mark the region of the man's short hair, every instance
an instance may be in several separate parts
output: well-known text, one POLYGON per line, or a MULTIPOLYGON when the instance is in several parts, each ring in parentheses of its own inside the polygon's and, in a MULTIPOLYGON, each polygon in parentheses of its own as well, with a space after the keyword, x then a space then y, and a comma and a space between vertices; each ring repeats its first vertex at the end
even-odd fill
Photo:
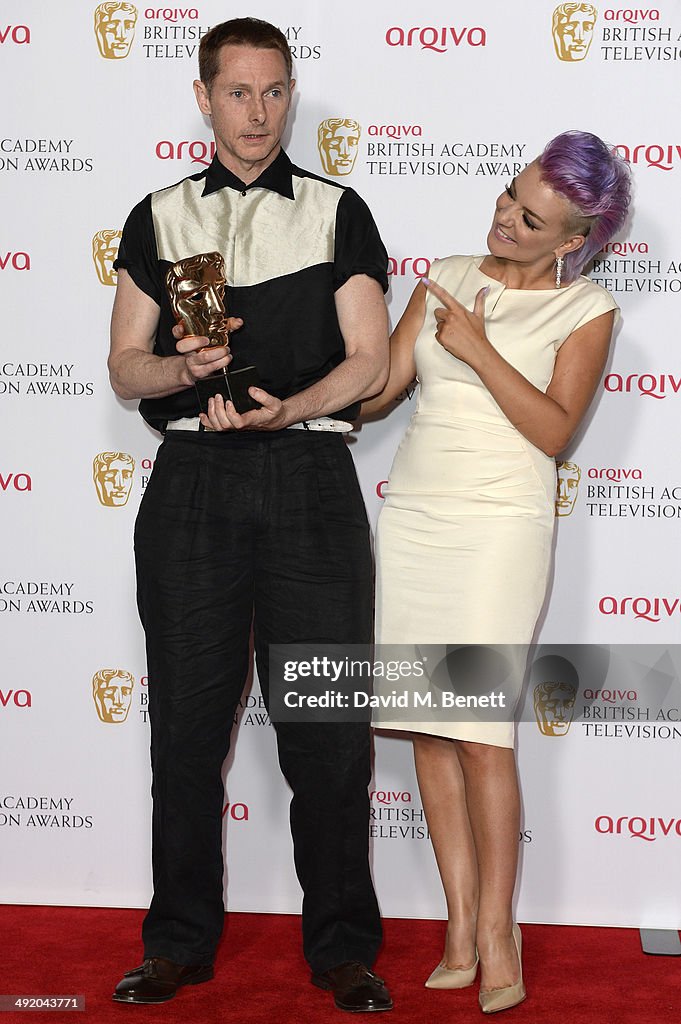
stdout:
POLYGON ((201 39, 199 47, 199 73, 201 81, 209 91, 219 70, 219 54, 222 47, 229 44, 250 46, 257 49, 278 49, 285 61, 288 79, 292 79, 292 57, 288 42, 284 34, 272 24, 256 18, 247 17, 231 19, 215 26, 205 35, 201 39))

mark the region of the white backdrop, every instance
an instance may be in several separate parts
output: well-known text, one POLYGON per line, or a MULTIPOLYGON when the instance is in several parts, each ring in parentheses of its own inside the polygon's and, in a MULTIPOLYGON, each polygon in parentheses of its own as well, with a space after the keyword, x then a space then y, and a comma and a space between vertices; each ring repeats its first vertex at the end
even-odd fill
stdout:
MULTIPOLYGON (((323 174, 316 133, 325 118, 355 119, 354 164, 343 177, 371 206, 391 256, 390 312, 396 322, 416 279, 436 255, 482 251, 495 199, 505 184, 558 132, 575 127, 598 133, 632 161, 636 185, 636 213, 625 234, 596 261, 592 276, 615 292, 624 316, 609 365, 586 427, 569 453, 571 486, 558 523, 554 580, 539 640, 545 644, 658 645, 636 657, 655 672, 613 669, 604 680, 583 673, 572 726, 564 736, 543 736, 533 714, 531 689, 518 743, 524 803, 519 921, 673 927, 681 925, 678 665, 662 652, 679 641, 681 473, 677 451, 681 374, 677 350, 681 273, 679 193, 681 150, 676 113, 681 42, 681 2, 636 11, 598 6, 588 52, 556 53, 551 30, 553 0, 518 5, 434 0, 417 15, 413 3, 259 2, 244 10, 205 0, 197 8, 113 7, 100 49, 94 27, 95 4, 81 0, 5 0, 0 18, 0 64, 6 98, 0 123, 0 278, 4 329, 0 338, 0 500, 3 528, 0 590, 3 666, 0 688, 0 899, 10 902, 144 907, 150 895, 148 733, 143 639, 134 608, 132 524, 160 439, 109 389, 105 366, 113 289, 110 265, 127 212, 143 195, 200 169, 210 157, 210 129, 192 100, 198 36, 223 18, 250 13, 280 25, 294 48, 298 88, 286 144, 294 162, 323 174), (97 705, 91 680, 102 669, 116 670, 119 688, 97 705), (107 477, 97 490, 92 461, 100 453, 123 453, 135 461, 104 459, 107 477)), ((226 786, 227 904, 234 910, 296 912, 300 905, 288 834, 288 791, 277 772, 274 739, 255 682, 241 712, 226 786)), ((443 917, 444 908, 406 740, 377 738, 372 827, 375 876, 383 913, 389 916, 443 917)), ((359 428, 353 447, 372 523, 379 512, 381 487, 413 405, 406 399, 386 418, 359 428)))

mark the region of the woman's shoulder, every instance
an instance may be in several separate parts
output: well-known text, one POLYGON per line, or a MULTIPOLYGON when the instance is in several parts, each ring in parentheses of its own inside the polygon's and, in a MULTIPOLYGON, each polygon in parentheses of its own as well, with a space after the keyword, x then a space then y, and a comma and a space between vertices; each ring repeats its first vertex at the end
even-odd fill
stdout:
POLYGON ((477 269, 477 264, 482 258, 481 256, 469 255, 451 255, 444 258, 439 258, 433 261, 428 275, 430 279, 437 281, 442 281, 443 285, 448 281, 458 280, 472 269, 477 269))
POLYGON ((582 275, 570 286, 574 298, 579 297, 581 302, 602 312, 617 309, 618 305, 612 294, 607 289, 596 283, 586 276, 582 275))
POLYGON ((600 316, 611 311, 615 312, 615 324, 619 319, 619 306, 609 291, 586 277, 581 276, 564 291, 564 303, 558 315, 564 316, 562 322, 565 328, 565 341, 568 336, 581 327, 600 316))

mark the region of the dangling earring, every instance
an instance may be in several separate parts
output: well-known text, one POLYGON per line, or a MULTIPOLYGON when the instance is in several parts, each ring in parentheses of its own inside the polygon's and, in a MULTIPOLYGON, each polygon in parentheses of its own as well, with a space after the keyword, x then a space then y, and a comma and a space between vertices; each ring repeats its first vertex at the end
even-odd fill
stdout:
POLYGON ((556 260, 555 285, 556 289, 559 289, 561 285, 561 280, 563 265, 564 261, 562 256, 558 256, 556 260))

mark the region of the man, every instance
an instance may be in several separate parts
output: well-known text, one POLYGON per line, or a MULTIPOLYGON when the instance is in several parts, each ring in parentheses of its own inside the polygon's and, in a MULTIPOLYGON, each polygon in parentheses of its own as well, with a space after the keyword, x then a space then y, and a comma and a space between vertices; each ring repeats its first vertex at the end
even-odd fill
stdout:
MULTIPOLYGON (((121 238, 109 365, 113 388, 122 398, 141 398, 140 411, 149 423, 166 434, 138 515, 135 539, 139 608, 147 639, 154 803, 153 834, 154 897, 143 927, 145 962, 120 982, 113 999, 136 1003, 165 1001, 181 986, 208 980, 223 923, 221 835, 222 784, 219 771, 229 748, 229 730, 248 670, 249 632, 253 621, 258 675, 267 700, 269 644, 308 642, 366 643, 371 635, 371 566, 367 520, 351 458, 341 434, 356 413, 358 400, 382 389, 387 373, 386 254, 367 208, 355 193, 294 167, 280 146, 293 91, 290 50, 281 31, 248 17, 217 25, 201 40, 196 98, 216 137, 216 158, 208 169, 147 198, 132 211, 121 238), (175 337, 164 280, 169 265, 197 254, 217 251, 224 257, 229 295, 231 345, 206 348, 206 337, 175 337), (217 396, 200 415, 193 383, 232 363, 256 365, 263 386, 249 391, 261 407, 241 415, 217 396)), ((292 722, 276 727, 280 765, 293 791, 291 818, 296 868, 303 891, 303 945, 315 985, 333 992, 337 1007, 350 1011, 390 1010, 392 1003, 383 982, 369 970, 382 938, 368 866, 369 734, 364 724, 292 722)))

